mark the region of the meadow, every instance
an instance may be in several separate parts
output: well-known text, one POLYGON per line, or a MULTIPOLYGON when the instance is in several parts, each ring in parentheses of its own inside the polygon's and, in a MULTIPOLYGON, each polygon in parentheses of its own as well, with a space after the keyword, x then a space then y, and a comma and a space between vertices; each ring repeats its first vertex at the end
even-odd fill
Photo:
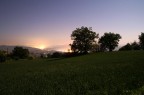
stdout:
POLYGON ((17 60, 19 61, 10 60, 5 63, 1 63, 0 66, 0 95, 144 95, 144 51, 122 51, 120 52, 110 52, 90 54, 81 56, 68 58, 58 59, 45 59, 23 60, 17 60))

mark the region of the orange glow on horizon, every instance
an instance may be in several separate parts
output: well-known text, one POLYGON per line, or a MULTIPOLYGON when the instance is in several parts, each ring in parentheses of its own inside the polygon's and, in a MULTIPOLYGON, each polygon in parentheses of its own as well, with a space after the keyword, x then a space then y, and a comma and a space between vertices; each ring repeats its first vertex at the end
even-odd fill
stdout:
POLYGON ((42 50, 46 48, 46 46, 44 45, 41 45, 37 46, 37 48, 42 49, 42 50))
POLYGON ((25 45, 32 47, 37 48, 42 50, 48 47, 50 44, 47 40, 48 39, 40 38, 30 38, 27 42, 27 44, 25 45))

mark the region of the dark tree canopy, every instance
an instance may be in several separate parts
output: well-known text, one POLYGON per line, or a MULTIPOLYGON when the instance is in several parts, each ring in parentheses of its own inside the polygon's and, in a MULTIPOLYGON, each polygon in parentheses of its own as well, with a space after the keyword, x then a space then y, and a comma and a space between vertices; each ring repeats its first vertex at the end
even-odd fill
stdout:
POLYGON ((21 59, 26 58, 29 56, 29 50, 27 49, 22 48, 24 47, 15 47, 13 51, 12 52, 12 56, 18 58, 23 58, 21 59))
POLYGON ((0 63, 3 62, 7 61, 6 60, 6 52, 5 51, 1 51, 0 49, 0 63))
POLYGON ((73 31, 71 35, 71 40, 72 38, 73 42, 71 45, 70 43, 71 49, 73 52, 82 53, 88 53, 88 51, 90 51, 94 43, 95 44, 96 43, 95 39, 98 38, 98 34, 96 34, 96 33, 92 31, 92 28, 83 27, 79 28, 75 28, 77 29, 73 31))
POLYGON ((139 40, 141 48, 144 50, 144 33, 141 33, 141 35, 139 35, 139 40))
POLYGON ((134 50, 140 50, 141 49, 140 45, 136 42, 134 40, 134 42, 130 44, 131 43, 128 43, 120 48, 119 51, 134 50))
POLYGON ((120 51, 132 50, 132 47, 130 43, 125 44, 127 45, 122 46, 119 50, 120 51))
POLYGON ((139 44, 140 43, 138 43, 134 41, 135 42, 131 43, 132 50, 140 50, 141 48, 139 44))
POLYGON ((109 32, 110 33, 105 33, 99 40, 100 45, 101 49, 101 50, 105 51, 107 48, 109 51, 113 51, 115 48, 116 47, 118 46, 119 42, 119 41, 121 38, 122 37, 118 34, 116 34, 109 32))

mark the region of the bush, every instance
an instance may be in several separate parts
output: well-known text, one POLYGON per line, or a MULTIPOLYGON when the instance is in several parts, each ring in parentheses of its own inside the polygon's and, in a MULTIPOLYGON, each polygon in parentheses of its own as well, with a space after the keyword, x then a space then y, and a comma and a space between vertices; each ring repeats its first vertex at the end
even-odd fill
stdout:
POLYGON ((24 47, 15 47, 13 51, 12 52, 12 58, 17 59, 15 60, 20 59, 24 59, 29 57, 29 50, 27 49, 22 48, 24 47))
POLYGON ((33 60, 35 58, 33 56, 29 56, 28 58, 29 60, 33 60))
POLYGON ((59 58, 63 56, 64 55, 60 52, 55 52, 50 56, 53 58, 59 58))
POLYGON ((119 51, 132 50, 132 48, 131 44, 127 43, 127 44, 119 49, 119 51))
POLYGON ((5 56, 4 52, 0 51, 0 63, 3 62, 7 61, 6 60, 6 54, 5 56))
POLYGON ((139 44, 140 43, 134 42, 133 43, 129 44, 131 43, 128 43, 119 49, 119 51, 132 50, 140 50, 141 48, 139 44))

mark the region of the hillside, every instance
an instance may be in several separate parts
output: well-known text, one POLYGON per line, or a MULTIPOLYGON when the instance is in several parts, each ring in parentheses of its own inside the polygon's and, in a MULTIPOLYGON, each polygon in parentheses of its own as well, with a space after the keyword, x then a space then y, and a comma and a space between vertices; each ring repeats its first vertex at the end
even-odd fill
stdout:
MULTIPOLYGON (((30 47, 22 46, 22 47, 27 49, 31 52, 30 53, 38 54, 47 53, 49 51, 39 49, 37 48, 30 47)), ((10 46, 4 45, 0 45, 0 50, 4 50, 9 52, 13 52, 11 51, 13 50, 15 46, 10 46)))
POLYGON ((61 59, 52 59, 54 60, 48 59, 25 60, 13 61, 7 61, 6 63, 0 64, 0 95, 56 95, 144 95, 144 51, 126 51, 124 52, 111 52, 91 54, 77 57, 61 59))

